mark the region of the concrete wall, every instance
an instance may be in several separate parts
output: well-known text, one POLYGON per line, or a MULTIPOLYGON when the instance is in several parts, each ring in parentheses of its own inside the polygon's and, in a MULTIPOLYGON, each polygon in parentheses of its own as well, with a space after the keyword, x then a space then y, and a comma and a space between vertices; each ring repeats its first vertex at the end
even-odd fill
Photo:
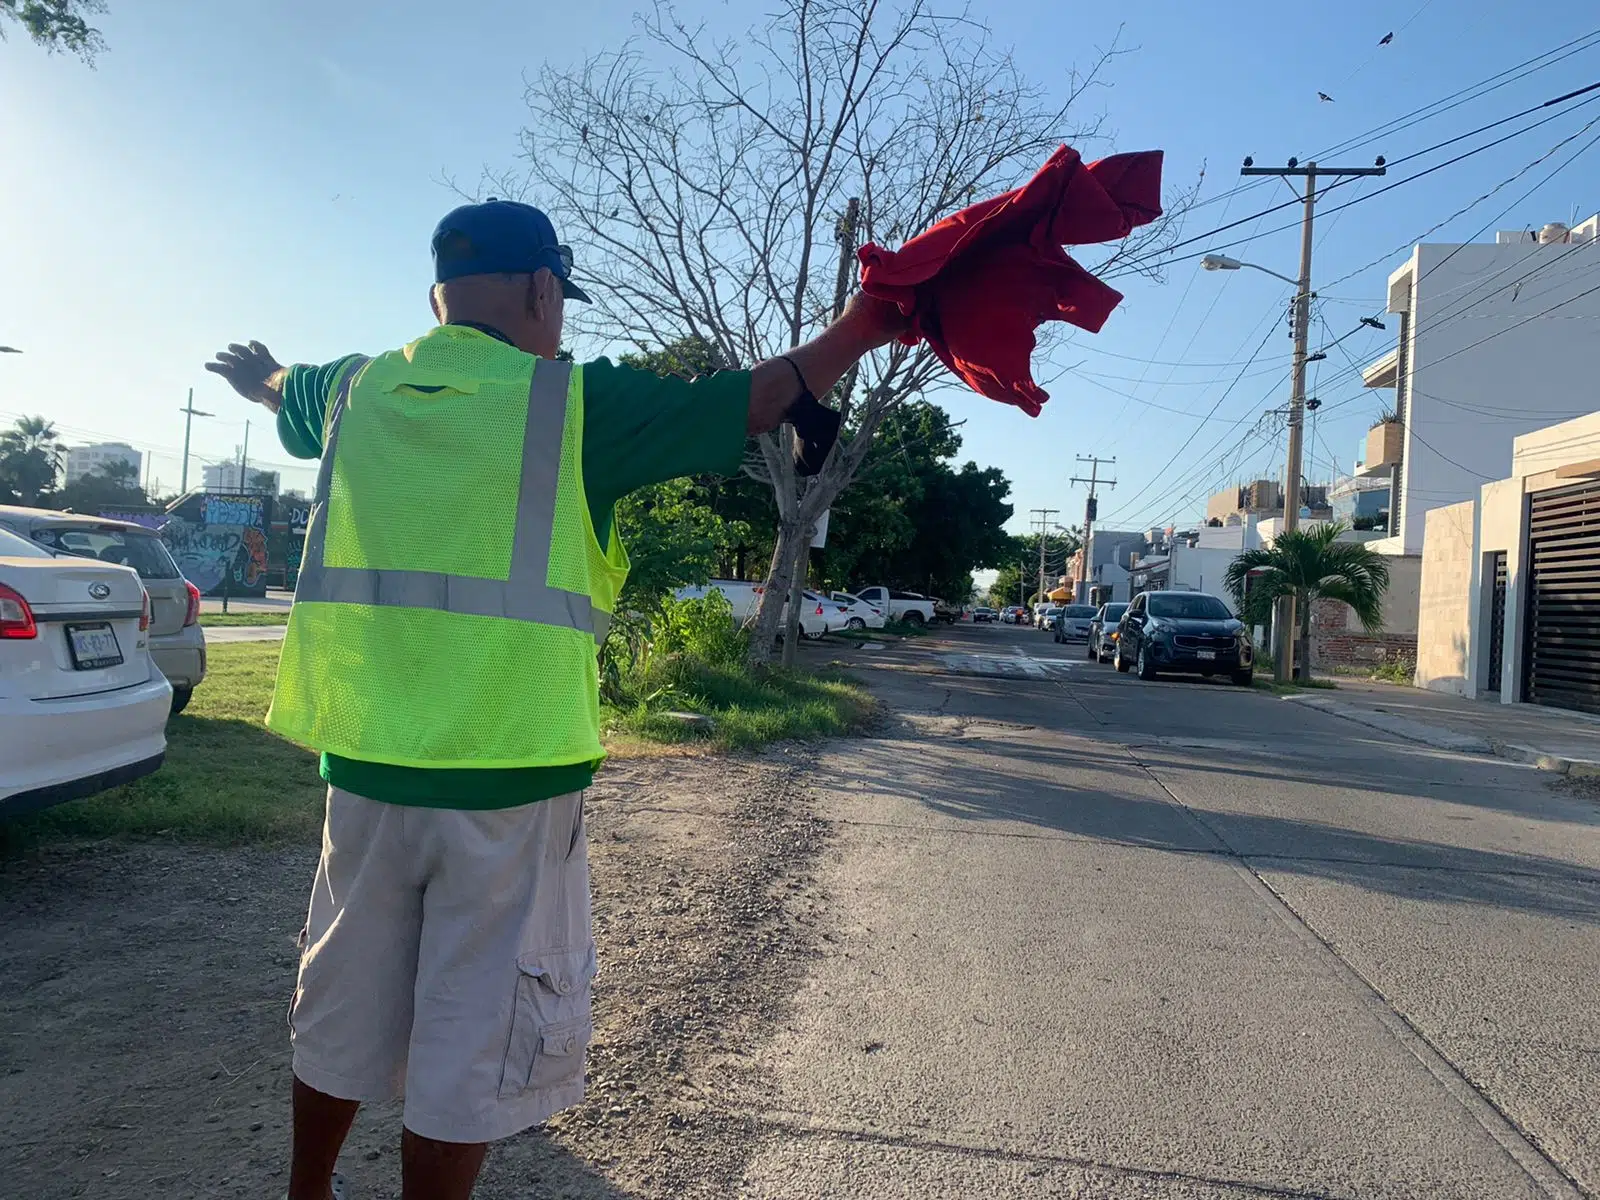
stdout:
POLYGON ((1514 438, 1512 476, 1523 477, 1554 469, 1564 465, 1600 458, 1600 412, 1593 412, 1581 417, 1514 438))
POLYGON ((1474 498, 1483 479, 1501 479, 1512 474, 1512 439, 1594 406, 1594 347, 1600 339, 1600 291, 1584 295, 1600 281, 1600 240, 1586 243, 1419 245, 1411 267, 1417 283, 1411 318, 1412 337, 1399 536, 1404 553, 1422 552, 1427 510, 1474 498))
POLYGON ((1470 619, 1475 553, 1476 501, 1467 501, 1431 510, 1426 514, 1424 551, 1420 558, 1416 672, 1416 685, 1453 694, 1467 694, 1471 648, 1470 619))

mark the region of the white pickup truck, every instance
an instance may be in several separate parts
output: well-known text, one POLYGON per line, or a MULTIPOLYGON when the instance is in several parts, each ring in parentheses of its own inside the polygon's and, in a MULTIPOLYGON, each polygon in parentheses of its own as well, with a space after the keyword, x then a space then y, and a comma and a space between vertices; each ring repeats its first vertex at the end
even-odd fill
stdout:
POLYGON ((932 599, 921 594, 891 589, 880 585, 856 590, 854 594, 885 613, 892 620, 903 620, 912 624, 928 624, 935 620, 935 605, 932 599))

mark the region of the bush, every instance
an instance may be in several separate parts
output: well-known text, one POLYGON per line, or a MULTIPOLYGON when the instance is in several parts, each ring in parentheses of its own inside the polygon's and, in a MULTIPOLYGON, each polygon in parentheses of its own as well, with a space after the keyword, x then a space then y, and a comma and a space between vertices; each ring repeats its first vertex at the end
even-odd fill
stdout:
POLYGON ((655 649, 661 653, 687 656, 713 666, 725 666, 742 662, 748 642, 748 634, 735 623, 730 602, 720 591, 711 590, 702 598, 679 600, 669 597, 663 600, 661 616, 656 624, 655 649))
POLYGON ((1414 662, 1402 655, 1397 655, 1376 668, 1371 675, 1373 680, 1405 685, 1414 684, 1416 666, 1414 662))

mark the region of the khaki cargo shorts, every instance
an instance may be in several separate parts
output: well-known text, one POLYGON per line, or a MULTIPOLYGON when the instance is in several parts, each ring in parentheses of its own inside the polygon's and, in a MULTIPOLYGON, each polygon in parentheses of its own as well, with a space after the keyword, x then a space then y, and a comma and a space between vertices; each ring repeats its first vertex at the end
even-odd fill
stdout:
POLYGON ((574 793, 507 810, 461 811, 392 805, 329 788, 323 841, 290 1016, 294 1074, 306 1085, 334 1097, 367 1102, 404 1097, 404 1125, 418 1135, 445 1142, 486 1143, 526 1129, 582 1098, 584 1052, 591 1037, 591 984, 595 969, 582 793, 574 793))

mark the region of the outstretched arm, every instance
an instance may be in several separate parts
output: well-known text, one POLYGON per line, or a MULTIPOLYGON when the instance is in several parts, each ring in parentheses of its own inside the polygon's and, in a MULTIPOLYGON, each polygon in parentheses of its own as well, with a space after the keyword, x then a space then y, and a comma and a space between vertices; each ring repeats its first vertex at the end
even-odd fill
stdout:
POLYGON ((909 319, 894 305, 857 292, 850 300, 841 316, 818 336, 780 356, 760 362, 752 369, 747 431, 752 434, 765 433, 787 422, 793 425, 797 433, 796 464, 802 474, 816 474, 837 439, 840 423, 840 413, 819 403, 814 397, 826 394, 853 365, 871 351, 891 342, 909 327, 909 319))

